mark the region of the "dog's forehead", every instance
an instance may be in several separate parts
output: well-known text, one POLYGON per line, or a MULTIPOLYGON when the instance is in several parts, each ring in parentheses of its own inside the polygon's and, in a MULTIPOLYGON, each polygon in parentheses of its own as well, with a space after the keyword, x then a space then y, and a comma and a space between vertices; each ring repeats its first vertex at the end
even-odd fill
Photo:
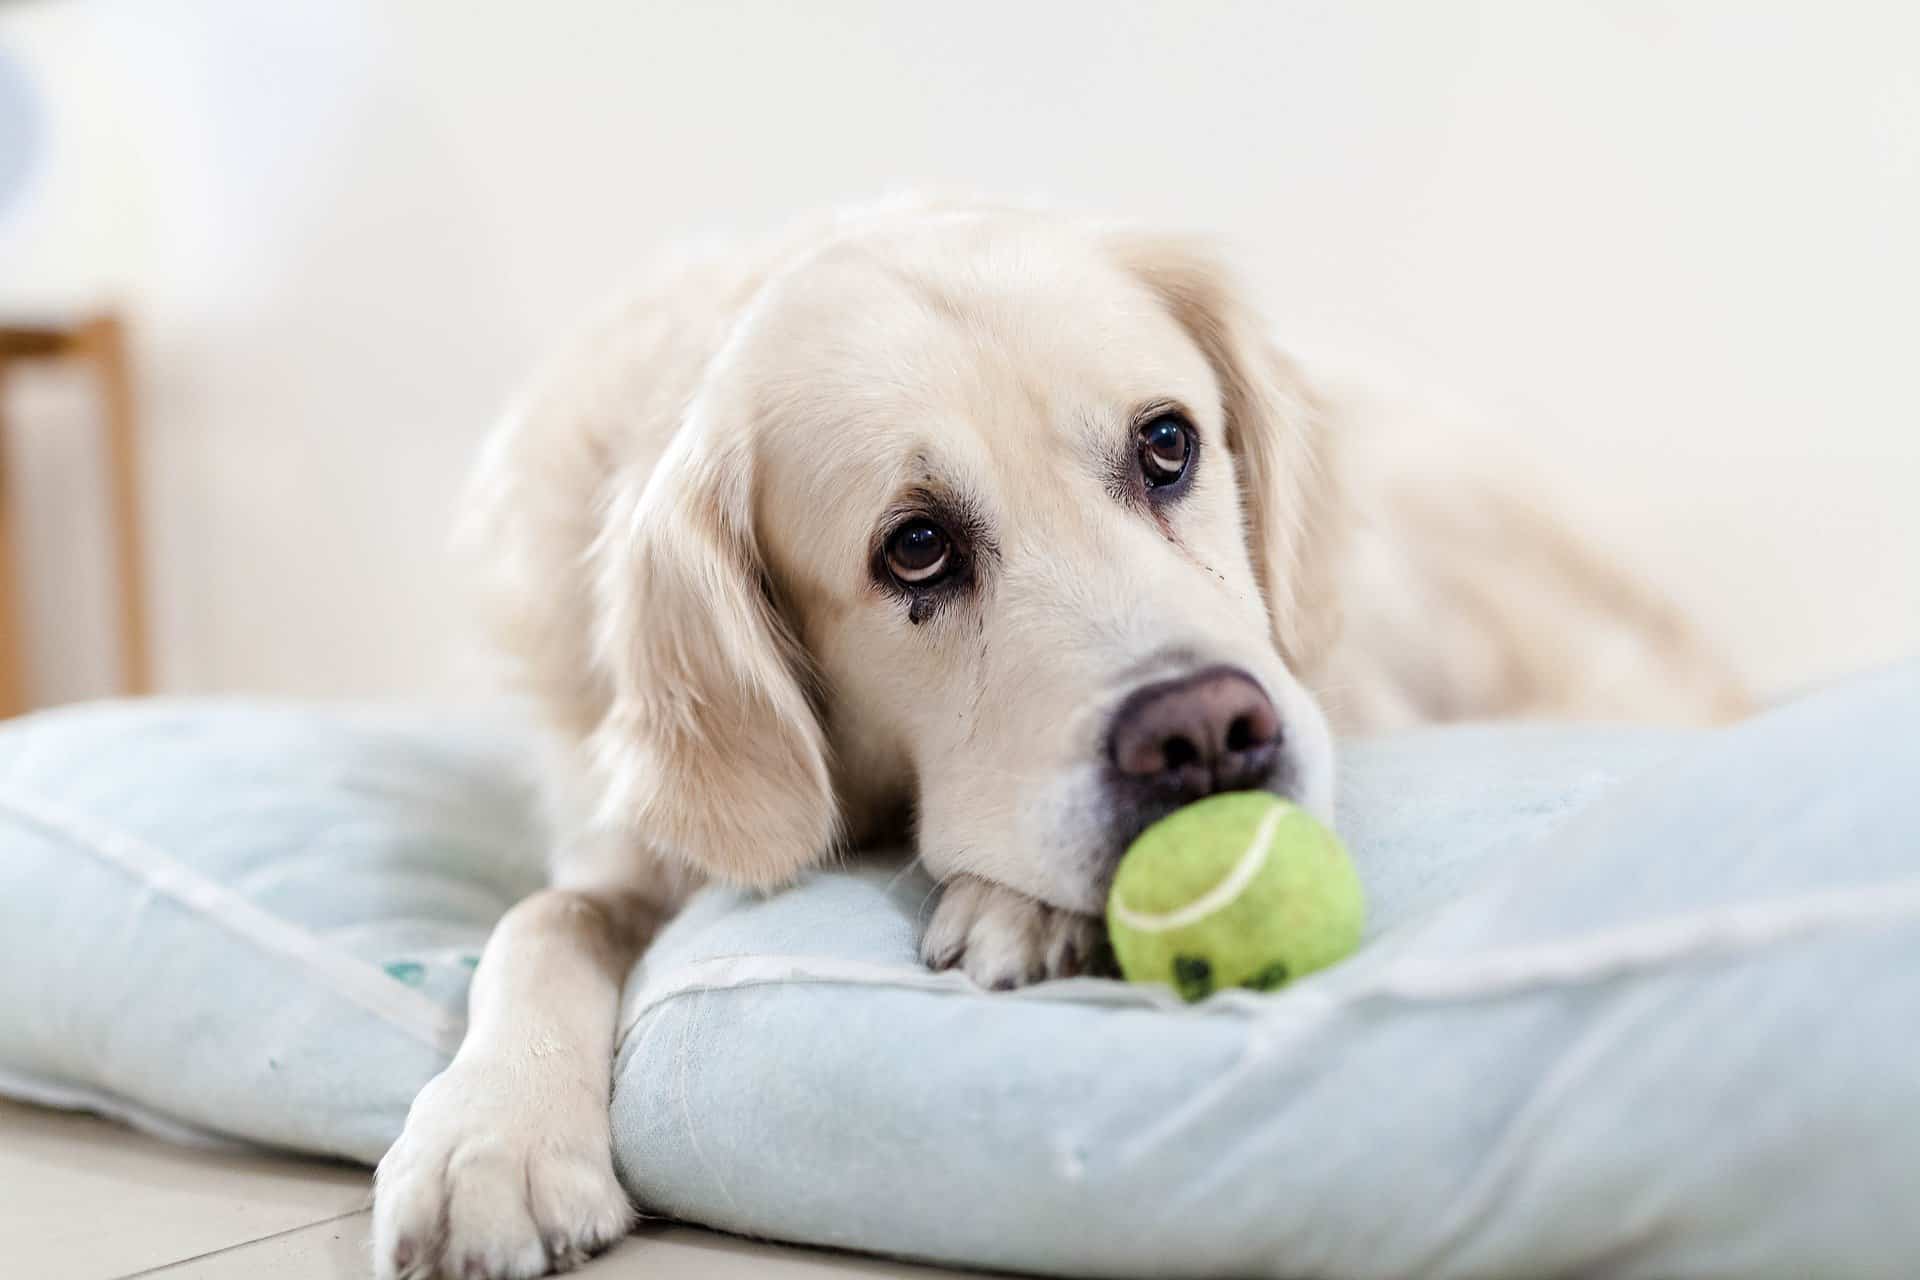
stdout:
POLYGON ((986 224, 943 226, 914 235, 857 238, 823 249, 770 285, 756 309, 743 372, 753 381, 761 446, 785 463, 820 457, 827 448, 859 475, 858 492, 871 493, 911 483, 916 473, 941 466, 975 474, 1031 464, 1038 456, 1081 457, 1147 404, 1169 401, 1186 406, 1204 425, 1217 411, 1219 395, 1210 364, 1157 297, 1085 236, 1010 231, 986 224))
POLYGON ((758 318, 763 359, 781 398, 828 408, 871 408, 903 414, 959 412, 987 418, 1022 403, 1049 411, 1035 417, 1054 423, 1125 400, 1210 389, 1210 373, 1197 348, 1154 294, 1088 235, 986 222, 957 222, 851 239, 823 248, 770 285, 758 318))

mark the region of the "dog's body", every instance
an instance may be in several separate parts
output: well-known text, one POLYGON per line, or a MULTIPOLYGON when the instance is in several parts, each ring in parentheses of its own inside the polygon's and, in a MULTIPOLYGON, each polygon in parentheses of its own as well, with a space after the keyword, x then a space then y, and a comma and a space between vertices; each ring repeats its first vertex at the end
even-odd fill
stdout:
POLYGON ((1483 715, 1724 719, 1742 695, 1671 611, 1524 504, 1431 460, 1408 475, 1396 430, 1366 423, 1276 350, 1220 265, 1188 243, 1030 210, 919 204, 878 209, 809 228, 759 250, 669 264, 556 365, 493 441, 476 486, 474 520, 502 638, 559 742, 554 886, 504 919, 475 975, 468 1042, 420 1098, 379 1172, 375 1248, 381 1274, 541 1275, 617 1238, 631 1215, 609 1157, 607 1092, 619 983, 653 929, 708 877, 771 888, 848 846, 907 832, 944 890, 922 944, 928 961, 1001 987, 1080 971, 1098 946, 1097 916, 1116 854, 1152 818, 1209 791, 1265 786, 1326 813, 1333 793, 1331 733, 1483 715))

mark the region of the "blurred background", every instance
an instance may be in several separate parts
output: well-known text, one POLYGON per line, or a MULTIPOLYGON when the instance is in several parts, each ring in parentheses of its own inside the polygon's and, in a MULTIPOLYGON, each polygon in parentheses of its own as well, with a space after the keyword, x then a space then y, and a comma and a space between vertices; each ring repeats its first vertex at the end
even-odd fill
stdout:
MULTIPOLYGON (((153 683, 159 690, 442 697, 475 678, 474 640, 444 546, 454 499, 474 447, 528 366, 663 241, 773 226, 798 212, 918 184, 1031 196, 1223 234, 1288 346, 1359 358, 1498 437, 1553 495, 1685 605, 1763 691, 1777 692, 1920 649, 1920 7, 1900 0, 1851 3, 1118 3, 1108 0, 968 4, 409 0, 42 0, 0 8, 0 325, 71 335, 100 313, 123 317, 137 438, 134 556, 144 572, 153 683)), ((4 620, 36 703, 111 691, 120 660, 116 503, 99 370, 83 361, 25 358, 7 363, 3 414, 9 518, 22 605, 4 620)))

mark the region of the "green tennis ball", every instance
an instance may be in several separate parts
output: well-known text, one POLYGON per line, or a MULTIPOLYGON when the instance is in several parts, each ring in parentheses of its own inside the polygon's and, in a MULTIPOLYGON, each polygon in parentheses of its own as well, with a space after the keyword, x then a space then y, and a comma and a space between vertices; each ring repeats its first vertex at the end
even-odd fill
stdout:
POLYGON ((1164 983, 1188 1000, 1200 1000, 1216 990, 1240 986, 1269 991, 1294 978, 1334 964, 1358 949, 1364 924, 1363 890, 1351 859, 1334 835, 1297 805, 1261 791, 1214 795, 1183 808, 1147 828, 1130 846, 1119 867, 1108 898, 1107 917, 1111 944, 1123 974, 1129 981, 1164 983))

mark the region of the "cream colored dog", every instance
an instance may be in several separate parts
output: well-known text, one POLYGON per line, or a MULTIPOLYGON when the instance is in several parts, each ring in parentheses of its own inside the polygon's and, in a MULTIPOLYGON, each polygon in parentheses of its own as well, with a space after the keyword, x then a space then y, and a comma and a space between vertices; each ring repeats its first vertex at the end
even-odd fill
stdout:
POLYGON ((1118 852, 1153 818, 1210 791, 1267 787, 1326 815, 1334 792, 1331 722, 1345 731, 1464 716, 1527 714, 1722 716, 1739 709, 1740 694, 1669 611, 1524 506, 1456 473, 1395 465, 1395 434, 1360 422, 1279 352, 1223 267, 1193 243, 1032 210, 904 203, 851 215, 761 248, 668 265, 554 367, 492 442, 479 474, 474 510, 503 638, 562 743, 553 884, 503 919, 475 976, 466 1044, 419 1097, 377 1176, 374 1261, 380 1275, 532 1276, 568 1266, 626 1232, 632 1212, 611 1164, 607 1097, 620 983, 657 925, 707 878, 771 889, 851 846, 908 835, 943 890, 922 943, 925 958, 995 989, 1083 971, 1098 953, 1100 908, 1118 852))

